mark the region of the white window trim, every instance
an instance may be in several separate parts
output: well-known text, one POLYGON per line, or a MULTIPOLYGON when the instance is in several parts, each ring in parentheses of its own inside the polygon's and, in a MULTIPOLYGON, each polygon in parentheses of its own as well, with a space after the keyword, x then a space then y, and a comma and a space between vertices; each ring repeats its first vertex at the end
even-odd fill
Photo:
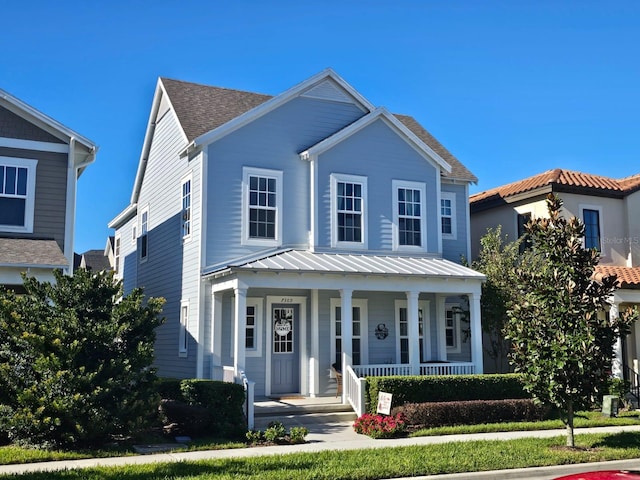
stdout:
POLYGON ((284 190, 283 181, 283 171, 251 167, 243 167, 242 188, 242 202, 241 241, 242 245, 253 246, 257 246, 276 247, 282 245, 283 203, 284 190), (275 239, 258 239, 249 237, 249 177, 253 175, 258 176, 276 178, 276 216, 275 239))
POLYGON ((178 357, 184 358, 188 356, 188 323, 190 312, 190 303, 188 299, 181 301, 180 307, 179 320, 178 348, 178 357), (186 316, 184 314, 186 308, 186 316))
MULTIPOLYGON (((460 315, 454 315, 453 317, 454 323, 453 327, 456 341, 454 347, 446 346, 447 353, 461 353, 461 345, 462 341, 461 336, 461 328, 460 315)), ((444 321, 445 335, 445 346, 446 344, 446 312, 455 308, 460 309, 460 303, 445 303, 445 317, 444 321)))
POLYGON ((11 166, 27 169, 27 194, 25 200, 25 221, 24 226, 8 225, 0 225, 0 231, 6 232, 23 233, 33 233, 34 222, 36 174, 36 169, 38 161, 34 159, 28 159, 0 156, 0 164, 4 166, 11 166))
MULTIPOLYGON (((604 256, 604 244, 603 240, 604 236, 603 225, 603 208, 601 205, 583 204, 579 204, 580 220, 584 225, 584 210, 593 210, 598 211, 598 223, 599 231, 600 239, 599 237, 600 245, 600 251, 601 257, 604 256)), ((585 239, 584 237, 582 243, 584 248, 586 244, 585 239)))
POLYGON ((330 177, 331 215, 331 245, 333 248, 364 249, 368 249, 368 206, 367 177, 354 175, 332 173, 330 177), (338 223, 337 200, 337 186, 338 182, 359 183, 362 185, 362 210, 361 214, 362 222, 362 241, 358 242, 338 241, 338 223))
POLYGON ((452 230, 450 234, 445 234, 442 230, 442 206, 440 200, 439 211, 439 227, 441 231, 443 239, 452 240, 457 240, 457 235, 456 194, 453 192, 441 192, 441 200, 450 200, 452 212, 451 217, 451 224, 452 230))
POLYGON ((146 256, 142 258, 141 239, 137 246, 140 250, 136 253, 141 264, 148 261, 149 253, 149 240, 150 222, 150 218, 149 205, 141 209, 138 218, 138 226, 139 238, 143 238, 142 227, 143 222, 142 220, 145 213, 146 213, 147 217, 146 225, 147 229, 146 235, 147 237, 146 241, 147 243, 146 256))
MULTIPOLYGON (((423 324, 423 335, 422 339, 423 345, 423 352, 425 359, 431 359, 430 330, 430 313, 429 308, 430 302, 427 300, 420 300, 417 307, 422 310, 423 314, 422 322, 423 324)), ((395 302, 395 310, 396 354, 395 363, 400 364, 401 362, 401 338, 405 338, 400 336, 400 308, 408 308, 407 300, 396 299, 395 302)))
MULTIPOLYGON (((368 339, 369 335, 368 330, 368 299, 354 299, 352 301, 352 308, 356 307, 360 308, 361 335, 360 334, 361 364, 364 365, 368 364, 368 339)), ((330 298, 330 335, 331 341, 330 356, 331 364, 334 363, 336 352, 335 344, 336 338, 336 331, 335 324, 336 320, 335 315, 335 308, 343 306, 340 298, 330 298)))
POLYGON ((263 340, 262 336, 264 320, 263 309, 263 299, 255 297, 246 297, 246 307, 251 306, 255 308, 255 344, 255 348, 251 349, 245 349, 245 357, 262 357, 262 348, 263 340))
POLYGON ((182 239, 185 243, 190 241, 192 237, 193 227, 193 185, 192 172, 190 172, 182 178, 180 184, 180 214, 181 218, 180 225, 182 239), (184 197, 183 192, 184 185, 188 182, 190 182, 190 203, 189 234, 185 235, 183 234, 184 230, 184 220, 183 216, 184 214, 183 201, 184 197))
POLYGON ((137 240, 137 224, 134 223, 131 228, 131 244, 135 245, 137 240))
POLYGON ((427 251, 427 229, 425 201, 426 197, 426 183, 397 180, 392 180, 392 192, 393 206, 392 247, 394 251, 406 251, 423 252, 427 251), (421 213, 420 217, 421 235, 421 246, 407 245, 400 245, 399 238, 399 223, 398 202, 398 189, 402 188, 419 190, 421 196, 420 207, 421 213))

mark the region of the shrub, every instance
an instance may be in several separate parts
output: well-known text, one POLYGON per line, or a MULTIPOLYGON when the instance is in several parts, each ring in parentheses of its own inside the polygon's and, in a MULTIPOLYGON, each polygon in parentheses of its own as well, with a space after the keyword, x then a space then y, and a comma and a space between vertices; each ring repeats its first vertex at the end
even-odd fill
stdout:
POLYGON ((367 378, 366 394, 369 413, 374 413, 377 405, 378 393, 382 391, 393 394, 393 405, 398 406, 408 403, 439 402, 477 400, 495 400, 509 398, 530 398, 530 396, 523 388, 521 375, 515 374, 493 374, 491 375, 461 375, 439 376, 411 376, 371 377, 367 378))
POLYGON ((286 434, 286 430, 284 426, 281 422, 270 422, 267 429, 264 432, 264 438, 269 442, 275 443, 279 440, 283 440, 286 434))
POLYGON ((113 435, 128 435, 143 428, 155 419, 154 414, 158 401, 156 396, 155 371, 151 368, 155 330, 163 321, 159 316, 163 299, 145 299, 139 288, 122 298, 122 283, 114 280, 111 273, 93 273, 80 269, 71 277, 56 271, 54 284, 24 277, 25 295, 17 295, 0 289, 0 384, 2 388, 0 399, 0 437, 7 436, 11 441, 22 444, 62 447, 102 443, 113 435))
POLYGON ((357 419, 354 424, 354 429, 357 433, 366 435, 375 438, 391 438, 396 436, 405 430, 405 421, 402 413, 396 413, 395 415, 387 416, 376 414, 371 414, 365 413, 357 419))
POLYGON ((204 434, 210 429, 213 422, 213 416, 206 407, 198 405, 192 405, 176 400, 163 399, 160 403, 159 410, 160 417, 164 426, 163 430, 166 434, 173 435, 187 435, 196 436, 204 434))
POLYGON ((293 444, 299 444, 305 442, 305 438, 309 432, 306 427, 291 427, 289 432, 290 442, 293 444))
POLYGON ((528 421, 541 420, 549 414, 550 409, 535 403, 530 399, 512 399, 508 400, 484 400, 453 402, 441 402, 411 403, 395 408, 393 412, 402 414, 408 425, 416 426, 433 427, 468 424, 495 423, 514 421, 528 421))

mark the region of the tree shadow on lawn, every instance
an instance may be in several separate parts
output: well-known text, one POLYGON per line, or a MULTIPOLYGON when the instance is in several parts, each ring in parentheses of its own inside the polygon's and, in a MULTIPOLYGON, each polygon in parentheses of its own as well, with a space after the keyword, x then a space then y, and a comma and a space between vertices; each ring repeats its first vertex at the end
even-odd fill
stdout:
POLYGON ((617 449, 640 449, 640 433, 636 432, 621 432, 619 433, 613 434, 606 437, 601 441, 593 445, 594 448, 603 447, 617 449))

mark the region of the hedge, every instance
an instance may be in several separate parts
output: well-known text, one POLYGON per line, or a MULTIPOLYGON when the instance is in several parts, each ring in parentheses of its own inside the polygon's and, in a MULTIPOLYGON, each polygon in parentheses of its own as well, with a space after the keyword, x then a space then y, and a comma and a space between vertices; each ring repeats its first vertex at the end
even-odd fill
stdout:
POLYGON ((442 402, 408 403, 393 410, 393 414, 401 413, 408 425, 430 428, 442 426, 528 421, 536 421, 544 419, 550 412, 550 408, 535 403, 530 399, 507 399, 505 400, 481 400, 442 402))
POLYGON ((401 406, 407 403, 442 402, 482 400, 523 399, 532 397, 524 390, 520 374, 492 374, 490 375, 460 375, 438 376, 403 376, 367 377, 366 390, 367 411, 374 414, 377 406, 378 392, 392 393, 392 406, 401 406))

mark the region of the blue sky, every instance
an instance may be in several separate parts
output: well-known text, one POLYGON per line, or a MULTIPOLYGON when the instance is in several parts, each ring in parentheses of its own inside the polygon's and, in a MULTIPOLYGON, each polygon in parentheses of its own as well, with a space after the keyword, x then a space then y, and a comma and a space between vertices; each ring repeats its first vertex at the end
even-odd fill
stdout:
POLYGON ((0 87, 95 142, 100 148, 96 162, 82 174, 78 190, 76 252, 103 247, 110 232, 106 224, 128 205, 157 76, 275 95, 329 66, 374 104, 416 118, 480 179, 472 193, 558 167, 620 178, 640 171, 640 1, 581 1, 378 0, 269 1, 237 0, 71 1, 5 0, 2 6, 3 24, 0 34, 0 87))

